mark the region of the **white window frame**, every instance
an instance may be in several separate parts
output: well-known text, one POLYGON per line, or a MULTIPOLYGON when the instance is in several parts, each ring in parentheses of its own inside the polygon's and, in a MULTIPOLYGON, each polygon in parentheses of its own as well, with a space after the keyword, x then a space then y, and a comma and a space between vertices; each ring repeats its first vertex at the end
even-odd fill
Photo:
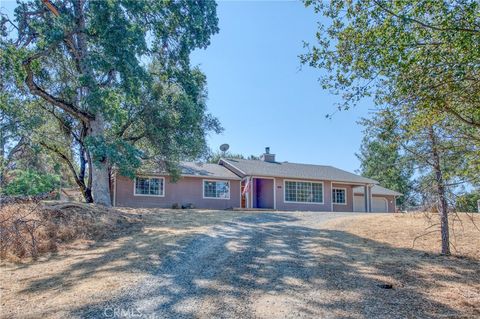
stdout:
POLYGON ((202 182, 202 198, 205 199, 227 200, 230 200, 231 194, 231 184, 229 180, 211 179, 203 179, 202 182), (228 197, 206 197, 205 194, 205 182, 224 182, 228 183, 228 197))
POLYGON ((312 204, 317 205, 324 205, 325 198, 325 194, 324 193, 325 189, 324 182, 322 181, 301 180, 288 179, 284 179, 283 182, 283 202, 286 203, 304 204, 308 205, 312 204), (290 201, 286 200, 286 182, 303 182, 317 184, 322 184, 322 202, 310 202, 294 201, 290 201))
POLYGON ((165 181, 165 177, 155 176, 136 176, 134 179, 133 188, 133 192, 134 196, 153 197, 165 197, 165 187, 166 189, 165 181), (161 193, 157 195, 151 194, 137 194, 136 189, 136 182, 137 178, 141 178, 156 179, 162 180, 162 191, 161 193))
POLYGON ((332 203, 335 205, 347 205, 347 188, 337 187, 332 187, 332 203), (334 202, 334 198, 335 199, 333 195, 334 190, 343 190, 345 193, 344 197, 345 201, 344 203, 340 203, 334 202))

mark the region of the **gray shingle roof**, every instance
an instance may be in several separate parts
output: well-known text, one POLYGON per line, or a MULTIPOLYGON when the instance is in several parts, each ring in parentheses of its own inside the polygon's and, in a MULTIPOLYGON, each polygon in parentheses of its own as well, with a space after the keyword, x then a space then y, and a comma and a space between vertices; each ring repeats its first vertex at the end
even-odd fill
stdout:
POLYGON ((228 159, 221 159, 239 170, 246 175, 277 177, 297 179, 328 180, 341 182, 362 183, 368 183, 377 184, 377 181, 354 174, 331 166, 282 162, 267 162, 260 160, 228 159))
MULTIPOLYGON (((372 188, 372 195, 385 195, 402 196, 403 194, 399 192, 389 189, 383 187, 378 185, 374 185, 372 188)), ((357 194, 364 194, 364 190, 363 187, 359 187, 354 189, 354 193, 357 194)))
MULTIPOLYGON (((179 166, 182 176, 191 176, 209 178, 229 179, 240 180, 240 177, 228 169, 223 166, 217 164, 207 163, 181 162, 179 166)), ((166 171, 157 169, 150 169, 146 168, 140 171, 145 174, 151 174, 168 175, 166 171)))
POLYGON ((183 162, 180 166, 182 171, 182 175, 191 176, 213 177, 218 178, 235 179, 239 180, 241 178, 234 173, 223 166, 217 164, 207 163, 203 163, 183 162))

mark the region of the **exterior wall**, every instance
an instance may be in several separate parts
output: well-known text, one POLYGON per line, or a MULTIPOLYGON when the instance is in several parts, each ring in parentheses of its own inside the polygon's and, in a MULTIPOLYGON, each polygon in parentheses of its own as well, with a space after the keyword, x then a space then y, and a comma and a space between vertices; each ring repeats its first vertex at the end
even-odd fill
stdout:
MULTIPOLYGON (((284 210, 315 211, 332 211, 331 196, 331 181, 320 181, 323 182, 323 204, 311 203, 289 203, 284 201, 284 178, 275 178, 276 205, 276 209, 280 210, 284 210)), ((319 182, 314 180, 302 180, 300 181, 319 182)), ((285 179, 288 180, 297 180, 295 179, 285 179)))
MULTIPOLYGON (((171 183, 169 177, 165 175, 165 188, 164 197, 154 196, 134 196, 134 180, 128 178, 123 176, 116 176, 115 195, 116 206, 127 207, 148 207, 171 208, 174 203, 178 203, 180 205, 189 203, 193 204, 196 208, 219 209, 225 209, 235 207, 240 207, 240 180, 230 180, 230 199, 203 199, 203 178, 189 177, 183 177, 175 183, 171 183)), ((212 180, 223 180, 214 178, 212 180)))
POLYGON ((341 188, 346 190, 346 204, 337 204, 333 203, 332 205, 333 211, 338 212, 353 212, 353 189, 352 185, 340 184, 336 183, 332 183, 332 188, 341 188))

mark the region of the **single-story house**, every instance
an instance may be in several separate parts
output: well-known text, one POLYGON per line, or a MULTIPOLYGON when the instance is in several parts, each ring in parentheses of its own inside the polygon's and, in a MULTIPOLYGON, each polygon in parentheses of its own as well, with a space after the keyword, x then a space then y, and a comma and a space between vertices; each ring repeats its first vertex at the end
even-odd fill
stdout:
POLYGON ((133 180, 116 174, 113 183, 113 205, 132 207, 158 207, 169 208, 175 205, 181 206, 190 204, 197 208, 214 209, 240 208, 286 210, 363 212, 396 212, 395 199, 402 194, 379 186, 377 181, 330 166, 281 162, 277 162, 267 147, 260 160, 254 160, 223 158, 216 164, 204 163, 184 163, 180 164, 181 178, 174 183, 166 172, 139 172, 133 180))

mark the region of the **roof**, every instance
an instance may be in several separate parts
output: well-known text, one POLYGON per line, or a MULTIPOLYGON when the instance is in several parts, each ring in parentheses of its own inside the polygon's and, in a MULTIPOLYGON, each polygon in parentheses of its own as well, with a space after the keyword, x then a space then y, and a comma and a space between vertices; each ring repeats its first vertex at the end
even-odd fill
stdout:
POLYGON ((297 179, 326 180, 341 182, 368 184, 377 184, 377 181, 354 174, 331 166, 283 162, 267 162, 260 160, 230 159, 221 159, 220 162, 225 162, 238 170, 245 175, 256 176, 260 176, 277 177, 297 179))
MULTIPOLYGON (((389 189, 383 187, 378 185, 374 185, 371 190, 372 191, 372 195, 385 195, 402 196, 403 194, 399 192, 389 189)), ((356 187, 358 188, 354 188, 354 193, 357 194, 364 194, 364 188, 362 187, 356 187)))
MULTIPOLYGON (((209 178, 230 179, 236 180, 240 180, 240 177, 225 167, 217 164, 207 163, 181 162, 179 166, 182 176, 188 176, 209 178)), ((142 171, 146 174, 149 173, 154 174, 165 175, 169 174, 164 170, 157 170, 146 169, 142 171)))

